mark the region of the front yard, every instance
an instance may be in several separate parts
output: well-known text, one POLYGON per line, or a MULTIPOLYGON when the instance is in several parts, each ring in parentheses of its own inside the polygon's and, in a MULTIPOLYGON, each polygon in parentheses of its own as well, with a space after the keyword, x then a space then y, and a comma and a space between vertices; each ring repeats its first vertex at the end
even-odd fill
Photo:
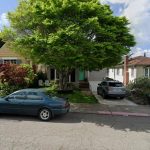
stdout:
POLYGON ((74 103, 86 103, 93 104, 98 103, 96 98, 91 94, 89 94, 89 92, 76 91, 72 92, 74 93, 66 94, 61 95, 64 96, 68 98, 69 102, 74 103))

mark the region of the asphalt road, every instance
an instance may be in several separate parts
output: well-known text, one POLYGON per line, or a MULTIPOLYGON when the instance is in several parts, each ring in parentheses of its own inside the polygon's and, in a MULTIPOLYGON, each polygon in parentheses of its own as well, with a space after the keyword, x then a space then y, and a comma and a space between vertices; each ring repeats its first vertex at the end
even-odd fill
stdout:
POLYGON ((49 122, 40 122, 37 118, 22 116, 12 116, 0 115, 0 150, 150 150, 150 118, 146 117, 132 117, 110 116, 106 116, 91 114, 70 113, 65 116, 57 117, 49 122))

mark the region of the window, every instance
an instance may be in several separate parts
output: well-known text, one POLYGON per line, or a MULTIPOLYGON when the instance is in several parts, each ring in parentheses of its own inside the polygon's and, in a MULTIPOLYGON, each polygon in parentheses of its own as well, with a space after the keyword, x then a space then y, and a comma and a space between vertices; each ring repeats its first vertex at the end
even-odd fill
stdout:
POLYGON ((109 82, 109 86, 114 87, 122 87, 124 85, 122 83, 118 82, 109 82))
POLYGON ((16 92, 12 94, 8 97, 11 97, 12 100, 12 97, 15 97, 13 99, 19 100, 23 100, 26 99, 26 93, 24 92, 16 92))
POLYGON ((26 95, 26 92, 16 92, 11 95, 17 96, 15 95, 26 95))
POLYGON ((131 70, 131 77, 134 77, 134 67, 132 67, 131 70))
POLYGON ((122 76, 124 76, 124 68, 122 68, 122 76))
POLYGON ((150 77, 150 67, 146 67, 144 70, 145 76, 146 77, 150 77))
POLYGON ((4 60, 3 59, 3 64, 17 64, 17 60, 15 59, 6 60, 8 59, 4 60))
POLYGON ((27 95, 27 100, 42 100, 43 99, 42 96, 41 96, 36 92, 28 92, 27 95))
POLYGON ((120 73, 120 69, 118 67, 117 69, 117 75, 121 74, 120 73))

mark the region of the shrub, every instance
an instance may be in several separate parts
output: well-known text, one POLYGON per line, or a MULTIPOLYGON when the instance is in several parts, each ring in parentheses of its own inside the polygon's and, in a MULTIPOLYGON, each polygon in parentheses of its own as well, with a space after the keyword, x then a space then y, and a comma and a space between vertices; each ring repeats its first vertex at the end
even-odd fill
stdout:
POLYGON ((9 83, 0 83, 0 96, 4 97, 4 96, 8 95, 13 92, 20 89, 19 88, 18 86, 11 86, 7 84, 9 83))
POLYGON ((35 75, 31 66, 27 65, 23 65, 9 64, 0 64, 0 94, 1 96, 9 94, 19 89, 29 87, 29 86, 32 82, 35 77, 35 75))
POLYGON ((16 85, 21 86, 25 86, 26 84, 25 78, 27 73, 27 70, 26 70, 21 67, 17 65, 11 64, 3 64, 2 66, 1 64, 0 70, 1 74, 0 79, 1 79, 1 83, 5 84, 6 83, 11 86, 16 85))
POLYGON ((57 82, 58 81, 51 81, 50 84, 51 85, 47 88, 46 89, 49 94, 56 95, 58 90, 59 86, 57 82))
POLYGON ((32 67, 33 66, 31 66, 28 64, 21 64, 20 67, 24 69, 25 71, 26 69, 26 74, 24 78, 26 83, 27 83, 28 86, 32 84, 33 84, 33 80, 35 79, 36 75, 35 73, 34 75, 34 71, 32 67))
POLYGON ((131 99, 132 99, 139 104, 150 104, 150 96, 149 98, 150 92, 150 79, 148 78, 138 78, 133 81, 134 82, 128 83, 130 84, 126 87, 130 90, 131 99))

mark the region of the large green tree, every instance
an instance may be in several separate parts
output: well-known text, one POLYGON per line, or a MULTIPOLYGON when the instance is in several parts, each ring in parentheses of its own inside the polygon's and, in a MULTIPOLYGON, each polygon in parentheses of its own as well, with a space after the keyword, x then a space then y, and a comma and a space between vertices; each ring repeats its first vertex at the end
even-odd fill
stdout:
POLYGON ((57 69, 60 75, 60 86, 62 89, 65 88, 66 79, 68 75, 72 69, 78 68, 86 70, 90 70, 101 69, 105 67, 109 67, 115 65, 121 61, 121 57, 129 52, 130 48, 135 45, 134 37, 130 32, 128 20, 124 17, 114 16, 108 5, 103 5, 97 0, 29 0, 20 0, 19 5, 15 11, 8 13, 8 18, 10 22, 10 27, 3 29, 1 36, 5 42, 7 42, 11 47, 19 52, 26 57, 27 57, 38 63, 42 63, 50 66, 57 69))

